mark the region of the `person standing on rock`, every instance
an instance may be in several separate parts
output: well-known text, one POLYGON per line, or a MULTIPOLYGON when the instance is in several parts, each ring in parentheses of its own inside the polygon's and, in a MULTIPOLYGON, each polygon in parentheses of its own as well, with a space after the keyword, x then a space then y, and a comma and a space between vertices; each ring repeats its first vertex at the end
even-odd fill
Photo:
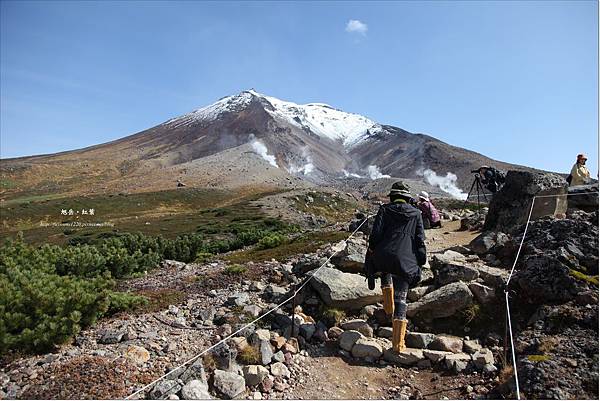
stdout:
POLYGON ((586 185, 590 180, 590 173, 585 165, 587 160, 586 154, 579 154, 575 163, 570 173, 570 177, 569 186, 586 185))
POLYGON ((401 182, 397 182, 392 185, 389 195, 390 203, 381 205, 374 221, 365 260, 365 268, 368 276, 372 277, 377 274, 382 276, 381 285, 383 294, 384 308, 387 314, 393 316, 393 334, 392 339, 394 351, 399 352, 405 349, 404 339, 407 325, 406 315, 407 307, 406 298, 409 287, 414 287, 421 279, 421 266, 426 263, 426 258, 425 236, 421 212, 409 202, 412 198, 408 186, 401 182))
POLYGON ((419 194, 419 200, 417 206, 422 213, 422 216, 425 229, 433 228, 437 228, 441 227, 441 219, 440 215, 438 211, 430 200, 427 192, 423 191, 419 194))

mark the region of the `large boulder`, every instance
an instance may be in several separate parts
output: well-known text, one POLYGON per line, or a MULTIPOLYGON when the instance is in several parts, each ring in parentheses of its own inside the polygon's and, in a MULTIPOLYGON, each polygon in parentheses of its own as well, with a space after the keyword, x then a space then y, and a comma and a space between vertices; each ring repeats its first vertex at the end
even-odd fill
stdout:
POLYGON ((316 291, 324 302, 331 307, 347 310, 360 310, 363 306, 374 304, 382 300, 382 295, 379 283, 379 279, 376 280, 376 285, 374 290, 369 290, 367 284, 365 277, 357 274, 347 273, 332 268, 324 267, 314 274, 315 271, 308 273, 315 275, 310 281, 311 285, 316 291))
POLYGON ((526 222, 531 208, 531 203, 534 196, 547 195, 561 195, 561 196, 541 198, 536 199, 531 216, 532 220, 547 216, 554 216, 565 215, 567 208, 567 184, 564 178, 555 174, 539 172, 517 171, 508 171, 505 183, 501 190, 496 193, 490 202, 489 209, 484 226, 484 230, 491 230, 509 232, 526 222))
POLYGON ((452 316, 457 312, 473 304, 473 295, 466 284, 462 282, 456 282, 444 286, 426 295, 417 302, 408 304, 407 315, 410 317, 418 316, 420 319, 427 320, 452 316))
POLYGON ((353 237, 346 241, 344 248, 332 257, 331 262, 337 268, 342 271, 350 273, 360 273, 363 269, 364 262, 367 249, 367 244, 365 240, 366 239, 353 237))

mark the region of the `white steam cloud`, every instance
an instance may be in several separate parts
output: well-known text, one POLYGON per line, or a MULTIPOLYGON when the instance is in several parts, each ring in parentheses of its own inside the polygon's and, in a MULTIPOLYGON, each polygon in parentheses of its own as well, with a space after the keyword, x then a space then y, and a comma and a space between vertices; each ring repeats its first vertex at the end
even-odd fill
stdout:
POLYGON ((424 176, 427 182, 431 185, 439 187, 443 191, 451 195, 452 197, 463 200, 467 199, 468 194, 464 193, 461 189, 456 186, 457 176, 451 172, 447 172, 446 176, 438 176, 434 170, 428 169, 422 171, 418 171, 417 174, 424 176))
POLYGON ((369 165, 367 168, 367 172, 370 178, 373 180, 381 178, 390 178, 390 176, 385 174, 382 174, 379 169, 376 165, 369 165))
POLYGON ((291 164, 288 170, 291 174, 296 174, 301 173, 305 175, 311 174, 314 170, 314 165, 311 157, 308 151, 308 147, 302 147, 302 155, 304 163, 303 165, 299 165, 291 164))
POLYGON ((354 173, 351 173, 344 169, 342 172, 343 173, 345 178, 351 177, 356 178, 361 178, 363 177, 358 174, 354 173))
POLYGON ((252 134, 250 137, 252 147, 254 151, 270 164, 278 169, 278 167, 275 156, 268 154, 268 150, 264 143, 256 139, 252 134))

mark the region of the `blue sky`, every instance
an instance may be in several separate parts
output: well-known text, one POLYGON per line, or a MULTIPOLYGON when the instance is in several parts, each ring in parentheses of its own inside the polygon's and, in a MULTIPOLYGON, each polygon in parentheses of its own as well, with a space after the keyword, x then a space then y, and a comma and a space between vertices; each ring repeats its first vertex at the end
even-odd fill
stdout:
POLYGON ((596 177, 598 158, 598 5, 597 1, 541 2, 282 2, 25 2, 1 1, 0 6, 0 150, 2 158, 76 149, 133 134, 226 96, 251 88, 266 94, 299 103, 321 102, 414 132, 424 133, 500 160, 556 171, 568 171, 579 151, 587 152, 592 173, 596 177))

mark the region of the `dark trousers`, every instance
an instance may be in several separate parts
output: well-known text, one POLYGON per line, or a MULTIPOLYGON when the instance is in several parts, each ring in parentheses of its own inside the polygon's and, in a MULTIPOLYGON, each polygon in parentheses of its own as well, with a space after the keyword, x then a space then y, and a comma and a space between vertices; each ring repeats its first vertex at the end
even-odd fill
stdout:
POLYGON ((409 284, 398 276, 387 273, 382 273, 381 284, 382 287, 388 285, 393 284, 394 292, 394 319, 406 319, 407 302, 406 301, 409 284))

